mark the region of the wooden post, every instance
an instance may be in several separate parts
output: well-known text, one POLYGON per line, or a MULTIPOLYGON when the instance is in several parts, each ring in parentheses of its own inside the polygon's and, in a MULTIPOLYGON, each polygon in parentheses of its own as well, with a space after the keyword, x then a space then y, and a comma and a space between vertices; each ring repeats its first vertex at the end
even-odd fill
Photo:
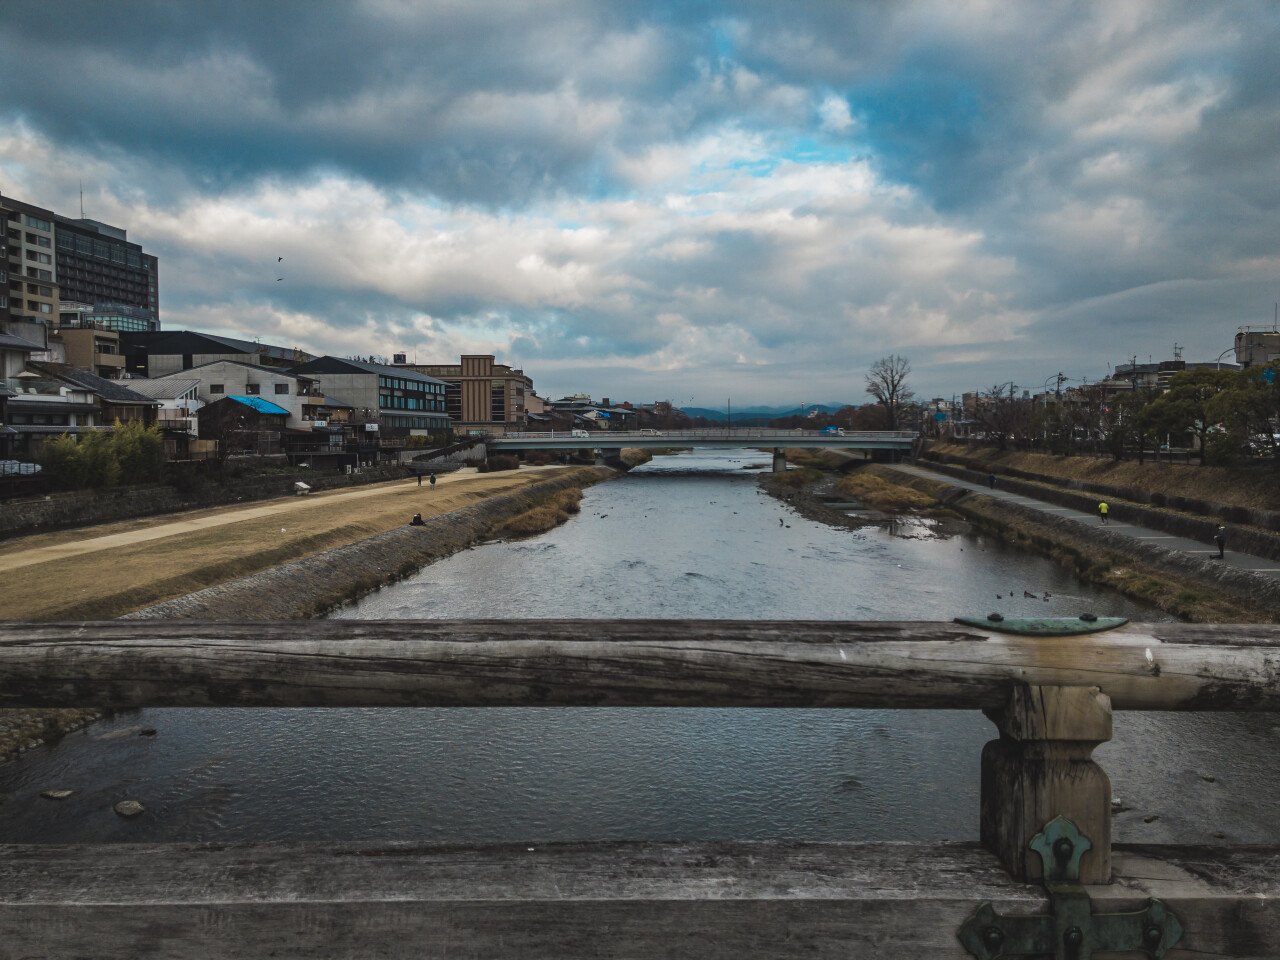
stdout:
POLYGON ((1041 858, 1030 850, 1028 844, 1053 817, 1065 816, 1093 843, 1081 862, 1081 883, 1109 883, 1111 874, 1111 788, 1108 776, 1090 756, 1097 745, 1112 738, 1111 700, 1096 687, 1064 687, 1017 684, 1005 709, 987 712, 1000 731, 1001 737, 986 744, 982 754, 981 781, 981 841, 1017 879, 1034 880, 1042 876, 1041 858))

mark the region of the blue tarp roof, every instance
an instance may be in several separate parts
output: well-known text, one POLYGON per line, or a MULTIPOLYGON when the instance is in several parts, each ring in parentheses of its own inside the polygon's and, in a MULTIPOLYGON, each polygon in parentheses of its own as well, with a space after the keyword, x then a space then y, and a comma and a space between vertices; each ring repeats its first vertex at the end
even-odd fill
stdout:
POLYGON ((252 396, 228 395, 228 399, 232 400, 250 407, 259 413, 283 415, 288 416, 289 411, 260 397, 252 396))

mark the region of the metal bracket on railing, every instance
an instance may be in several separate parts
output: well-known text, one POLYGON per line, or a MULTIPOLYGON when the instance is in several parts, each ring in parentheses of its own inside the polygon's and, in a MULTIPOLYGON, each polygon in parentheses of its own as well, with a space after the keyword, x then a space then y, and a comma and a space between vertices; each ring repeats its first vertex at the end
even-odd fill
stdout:
POLYGON ((1149 899, 1144 910, 1111 914, 1094 914, 1090 895, 1079 882, 1080 859, 1093 845, 1068 819, 1057 816, 1029 844, 1041 857, 1050 906, 1050 915, 1000 916, 989 902, 981 904, 956 933, 967 952, 981 960, 997 960, 1002 957, 1049 956, 1063 960, 1087 960, 1097 953, 1141 951, 1154 960, 1158 960, 1181 939, 1183 928, 1178 918, 1157 899, 1149 899))

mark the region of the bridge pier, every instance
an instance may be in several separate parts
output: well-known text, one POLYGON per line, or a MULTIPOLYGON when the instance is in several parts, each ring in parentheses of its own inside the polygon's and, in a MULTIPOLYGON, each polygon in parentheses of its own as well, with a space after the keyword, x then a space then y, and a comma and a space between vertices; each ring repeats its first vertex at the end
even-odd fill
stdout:
POLYGON ((787 468, 787 464, 784 448, 774 448, 773 457, 772 472, 777 473, 785 473, 787 468))

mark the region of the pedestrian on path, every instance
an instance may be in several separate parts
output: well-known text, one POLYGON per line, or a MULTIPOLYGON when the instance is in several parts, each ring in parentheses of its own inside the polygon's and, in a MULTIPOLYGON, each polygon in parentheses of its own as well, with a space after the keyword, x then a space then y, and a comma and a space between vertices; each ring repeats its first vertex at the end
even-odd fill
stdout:
POLYGON ((437 477, 435 472, 431 472, 429 480, 431 489, 434 490, 437 481, 437 477))
POLYGON ((1108 523, 1109 505, 1104 500, 1098 503, 1098 510, 1100 521, 1104 526, 1108 523))
POLYGON ((417 472, 417 486, 420 487, 422 486, 423 478, 421 472, 417 472))
POLYGON ((994 474, 989 472, 987 476, 987 484, 990 489, 994 489, 996 484, 996 478, 994 474))
POLYGON ((1226 530, 1225 526, 1219 526, 1213 537, 1213 540, 1218 549, 1217 559, 1225 559, 1225 552, 1226 530))

